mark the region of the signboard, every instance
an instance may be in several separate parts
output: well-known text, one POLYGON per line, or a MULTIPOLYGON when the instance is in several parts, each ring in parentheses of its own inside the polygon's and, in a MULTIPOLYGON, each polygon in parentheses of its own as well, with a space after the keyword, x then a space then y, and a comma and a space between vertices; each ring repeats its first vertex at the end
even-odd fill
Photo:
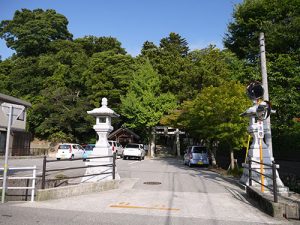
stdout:
POLYGON ((1 105, 2 110, 5 115, 8 116, 7 133, 6 138, 5 157, 4 167, 3 176, 2 193, 2 197, 1 201, 3 204, 5 200, 6 184, 7 177, 8 163, 8 157, 10 138, 10 134, 11 126, 14 122, 24 111, 25 107, 22 105, 18 105, 4 102, 1 105))
POLYGON ((258 129, 258 138, 262 139, 263 137, 264 139, 264 135, 263 122, 261 121, 259 121, 257 125, 258 129))
POLYGON ((24 112, 25 107, 23 105, 19 105, 8 103, 2 103, 1 106, 3 112, 8 118, 10 114, 10 107, 12 107, 11 123, 13 124, 16 119, 24 112))

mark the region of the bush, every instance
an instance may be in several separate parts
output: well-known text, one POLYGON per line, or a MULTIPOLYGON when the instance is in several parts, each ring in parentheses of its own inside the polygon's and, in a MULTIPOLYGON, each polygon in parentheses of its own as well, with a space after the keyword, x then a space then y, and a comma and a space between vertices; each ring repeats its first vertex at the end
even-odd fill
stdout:
POLYGON ((235 177, 239 177, 238 178, 242 176, 243 172, 243 168, 241 168, 235 167, 232 171, 232 169, 229 169, 227 172, 228 175, 231 175, 235 177))

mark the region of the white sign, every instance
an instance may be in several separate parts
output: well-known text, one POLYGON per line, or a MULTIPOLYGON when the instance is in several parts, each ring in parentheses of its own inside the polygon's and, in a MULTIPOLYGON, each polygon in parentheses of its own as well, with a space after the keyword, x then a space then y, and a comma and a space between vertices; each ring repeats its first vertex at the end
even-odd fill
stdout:
POLYGON ((264 138, 264 132, 263 125, 262 121, 259 121, 257 125, 258 131, 258 138, 264 138))
POLYGON ((12 123, 22 114, 25 108, 23 105, 20 105, 8 103, 2 103, 1 106, 3 113, 7 116, 11 115, 10 114, 10 107, 12 107, 12 123))

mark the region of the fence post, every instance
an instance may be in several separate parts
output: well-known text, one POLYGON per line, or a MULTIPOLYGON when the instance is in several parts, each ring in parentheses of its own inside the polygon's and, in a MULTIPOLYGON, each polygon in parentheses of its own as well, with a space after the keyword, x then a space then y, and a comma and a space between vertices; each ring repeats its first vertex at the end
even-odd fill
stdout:
POLYGON ((250 157, 248 160, 248 164, 249 174, 248 173, 249 177, 249 186, 252 186, 252 178, 251 180, 252 174, 251 161, 250 157))
POLYGON ((113 174, 112 175, 114 181, 115 179, 115 173, 116 159, 116 152, 114 152, 113 155, 113 172, 112 170, 113 174))
POLYGON ((33 202, 34 201, 35 189, 36 173, 36 166, 35 164, 33 171, 33 178, 32 182, 31 197, 31 202, 33 202))
POLYGON ((46 169, 46 156, 44 156, 43 159, 43 164, 42 179, 42 187, 40 188, 45 189, 45 183, 46 169))
MULTIPOLYGON (((25 192, 25 201, 27 201, 28 197, 28 189, 26 189, 25 192)), ((26 179, 26 187, 29 187, 29 179, 26 179)))
POLYGON ((278 201, 277 185, 276 178, 276 166, 275 161, 272 161, 272 170, 273 184, 273 188, 274 202, 277 203, 278 201))

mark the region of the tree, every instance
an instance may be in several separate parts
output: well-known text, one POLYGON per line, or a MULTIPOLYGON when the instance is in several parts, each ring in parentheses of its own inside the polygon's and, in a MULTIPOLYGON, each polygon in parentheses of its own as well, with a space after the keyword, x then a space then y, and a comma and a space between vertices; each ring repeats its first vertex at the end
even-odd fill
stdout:
POLYGON ((231 154, 231 167, 234 168, 233 159, 234 161, 233 151, 239 149, 245 145, 245 140, 247 136, 246 127, 247 129, 247 120, 239 115, 246 110, 251 104, 245 93, 245 87, 239 83, 234 81, 223 82, 222 86, 216 87, 211 86, 203 88, 202 92, 192 101, 184 102, 182 114, 178 118, 178 122, 183 126, 196 138, 205 140, 208 142, 214 141, 225 142, 229 147, 231 154))
POLYGON ((187 56, 189 49, 187 41, 178 34, 171 32, 168 37, 161 39, 160 44, 160 48, 164 51, 175 54, 178 54, 182 56, 187 56))
POLYGON ((226 47, 236 53, 238 57, 254 61, 256 60, 259 54, 258 39, 260 32, 264 32, 266 39, 268 53, 293 53, 298 51, 300 46, 300 38, 298 34, 300 33, 300 7, 299 0, 246 0, 237 6, 233 14, 234 21, 228 24, 228 32, 225 37, 224 42, 226 47))
POLYGON ((72 38, 72 34, 67 30, 68 20, 63 15, 59 14, 54 10, 48 10, 36 9, 32 11, 27 9, 23 9, 20 11, 18 10, 15 12, 13 20, 5 20, 0 23, 0 37, 6 40, 7 46, 12 49, 16 50, 18 55, 29 56, 36 56, 42 53, 46 53, 48 49, 48 45, 51 41, 58 40, 69 40, 72 38))
POLYGON ((126 95, 121 97, 121 111, 122 115, 126 118, 125 126, 139 130, 148 138, 150 138, 151 128, 158 124, 163 115, 176 107, 176 103, 175 96, 169 93, 161 93, 160 86, 160 80, 158 75, 151 65, 149 61, 146 61, 145 64, 142 64, 134 75, 131 81, 128 91, 126 95))
MULTIPOLYGON (((289 136, 286 132, 291 132, 291 136, 295 136, 295 132, 290 128, 298 129, 294 122, 294 118, 300 118, 299 109, 300 95, 299 91, 300 83, 299 79, 300 55, 300 38, 298 34, 300 33, 300 7, 299 0, 245 0, 242 4, 238 5, 235 10, 233 16, 233 20, 228 27, 228 32, 224 40, 225 46, 236 54, 240 58, 245 60, 252 64, 255 69, 259 63, 259 44, 258 37, 260 32, 265 32, 265 37, 269 87, 269 94, 273 107, 277 112, 272 118, 272 132, 274 142, 278 143, 277 138, 282 139, 283 132, 287 138, 289 136)), ((299 145, 296 139, 293 146, 295 150, 299 149, 299 145)), ((282 145, 273 145, 275 154, 282 145)), ((253 80, 258 79, 253 76, 253 80)))
POLYGON ((121 54, 125 55, 126 53, 125 49, 121 47, 121 43, 115 38, 111 37, 100 37, 90 36, 86 36, 83 38, 79 38, 74 40, 75 43, 79 43, 85 51, 88 56, 92 56, 95 52, 96 53, 107 51, 111 51, 115 53, 116 54, 121 54))
POLYGON ((89 60, 88 64, 88 68, 83 74, 88 97, 91 104, 99 108, 101 98, 105 97, 109 98, 110 104, 114 110, 119 111, 120 103, 121 103, 120 96, 126 94, 129 85, 134 72, 136 69, 135 60, 129 55, 116 54, 111 51, 104 51, 106 52, 95 53, 89 60))

